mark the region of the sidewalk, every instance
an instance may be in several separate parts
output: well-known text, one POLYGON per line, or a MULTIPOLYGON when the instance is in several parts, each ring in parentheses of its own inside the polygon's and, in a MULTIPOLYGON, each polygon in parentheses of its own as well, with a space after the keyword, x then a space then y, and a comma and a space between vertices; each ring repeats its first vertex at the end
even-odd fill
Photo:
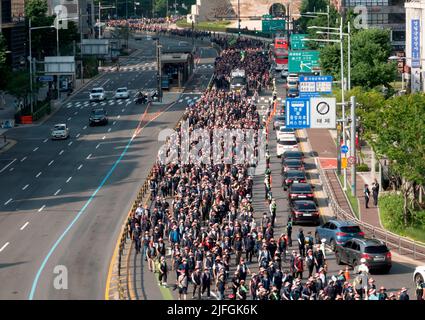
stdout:
MULTIPOLYGON (((328 129, 310 129, 307 130, 311 145, 321 164, 329 181, 338 203, 342 209, 355 215, 352 211, 334 171, 333 164, 336 160, 337 154, 337 148, 331 133, 328 129)), ((369 202, 369 208, 365 209, 365 202, 363 192, 364 184, 366 183, 370 185, 374 178, 370 172, 366 173, 357 173, 356 180, 356 194, 359 206, 359 218, 360 220, 378 228, 382 228, 379 217, 378 207, 373 206, 373 201, 372 196, 369 202)), ((347 169, 347 189, 350 189, 351 179, 351 173, 349 169, 347 169)))

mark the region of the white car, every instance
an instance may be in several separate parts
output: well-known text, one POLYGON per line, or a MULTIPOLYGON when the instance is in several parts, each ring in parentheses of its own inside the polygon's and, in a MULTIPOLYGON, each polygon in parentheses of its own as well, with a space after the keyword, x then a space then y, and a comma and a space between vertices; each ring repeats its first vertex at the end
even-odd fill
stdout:
POLYGON ((298 74, 294 73, 289 73, 287 77, 288 82, 290 81, 294 81, 298 82, 299 80, 298 74))
POLYGON ((296 81, 292 79, 293 80, 287 80, 287 89, 293 88, 294 89, 298 89, 298 81, 296 81))
POLYGON ((276 69, 274 70, 279 72, 284 70, 285 65, 283 64, 276 64, 275 68, 276 69))
POLYGON ((421 280, 425 282, 425 264, 424 266, 420 266, 416 267, 416 268, 413 274, 413 280, 415 284, 416 284, 421 281, 421 280))
POLYGON ((279 130, 276 131, 277 140, 280 141, 295 138, 295 130, 290 128, 286 128, 285 126, 280 126, 279 130))
POLYGON ((90 97, 90 101, 100 101, 105 100, 105 92, 103 88, 101 87, 97 87, 99 88, 93 88, 90 93, 89 96, 90 97))
POLYGON ((121 87, 123 88, 118 88, 115 93, 115 99, 128 99, 129 97, 129 93, 127 87, 121 87))
POLYGON ((277 157, 279 158, 283 155, 285 151, 299 151, 298 144, 296 139, 295 136, 290 139, 287 139, 289 138, 283 140, 277 141, 277 157))
POLYGON ((51 138, 54 139, 68 139, 69 137, 69 129, 66 124, 56 124, 52 130, 51 133, 51 138))

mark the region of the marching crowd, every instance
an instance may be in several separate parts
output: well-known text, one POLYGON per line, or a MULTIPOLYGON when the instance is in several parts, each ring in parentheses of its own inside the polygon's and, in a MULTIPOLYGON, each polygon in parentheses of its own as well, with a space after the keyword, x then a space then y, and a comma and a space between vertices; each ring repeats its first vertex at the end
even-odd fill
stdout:
POLYGON ((133 31, 155 32, 156 34, 179 36, 199 39, 203 39, 205 37, 209 37, 213 34, 208 31, 202 31, 198 30, 186 29, 170 28, 170 23, 174 23, 182 17, 173 17, 169 19, 163 18, 147 18, 124 20, 126 19, 118 20, 110 20, 106 23, 108 27, 123 27, 128 25, 129 29, 133 31))
MULTIPOLYGON (((144 206, 140 203, 129 221, 129 232, 135 246, 135 250, 147 264, 150 271, 157 273, 160 284, 178 290, 179 299, 187 299, 187 295, 194 299, 209 298, 247 300, 408 300, 409 296, 405 287, 397 294, 386 292, 386 288, 377 286, 364 262, 352 273, 347 269, 334 274, 328 272, 325 244, 316 244, 311 234, 299 229, 297 235, 292 235, 292 224, 290 220, 285 222, 284 233, 277 235, 275 221, 277 209, 275 200, 269 199, 269 209, 261 218, 255 217, 252 201, 253 195, 253 181, 248 160, 244 164, 226 163, 195 163, 183 164, 179 162, 163 163, 158 160, 149 181, 151 204, 144 206), (175 273, 176 282, 172 285, 169 280, 170 273, 175 273)), ((233 68, 242 66, 250 78, 258 83, 254 91, 255 96, 268 79, 269 62, 261 53, 263 44, 256 41, 239 38, 233 45, 226 44, 215 64, 215 86, 205 92, 197 102, 187 107, 182 120, 189 123, 190 131, 197 129, 207 129, 211 131, 218 128, 241 129, 260 129, 262 125, 254 102, 245 91, 234 93, 228 91, 219 79, 226 79, 233 68)), ((253 154, 258 155, 258 144, 253 154)))

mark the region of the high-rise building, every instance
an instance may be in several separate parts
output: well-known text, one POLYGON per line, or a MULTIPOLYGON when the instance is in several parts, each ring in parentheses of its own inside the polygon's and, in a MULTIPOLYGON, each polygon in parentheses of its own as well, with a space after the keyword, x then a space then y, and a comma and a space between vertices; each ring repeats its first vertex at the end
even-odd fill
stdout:
POLYGON ((405 15, 404 0, 332 0, 332 2, 339 12, 344 13, 350 9, 358 8, 363 11, 361 12, 366 14, 368 27, 388 29, 391 31, 391 40, 395 51, 404 51, 405 45, 405 15), (367 8, 365 13, 360 7, 367 8))
POLYGON ((13 67, 11 68, 17 69, 25 66, 26 60, 26 52, 25 48, 26 42, 25 23, 23 18, 24 6, 24 0, 0 0, 0 10, 1 14, 0 19, 0 30, 6 41, 8 54, 7 57, 7 63, 13 67))
MULTIPOLYGON (((59 13, 59 9, 60 10, 66 9, 61 14, 66 15, 67 21, 72 21, 76 23, 79 30, 82 29, 83 37, 87 38, 91 35, 93 31, 94 21, 94 7, 93 0, 48 0, 48 15, 55 15, 59 13)), ((66 23, 64 20, 62 24, 66 23)))

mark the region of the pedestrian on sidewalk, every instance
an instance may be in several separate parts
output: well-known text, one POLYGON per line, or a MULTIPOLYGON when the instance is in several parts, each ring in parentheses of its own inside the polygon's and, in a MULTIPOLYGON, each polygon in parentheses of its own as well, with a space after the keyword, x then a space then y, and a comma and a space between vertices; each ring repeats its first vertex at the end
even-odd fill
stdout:
POLYGON ((162 256, 161 259, 159 270, 159 281, 161 286, 167 286, 168 267, 164 256, 162 256))
POLYGON ((287 241, 288 247, 290 247, 292 246, 292 222, 291 218, 288 218, 287 227, 287 235, 288 243, 287 241))
POLYGON ((365 208, 369 208, 368 205, 370 197, 370 191, 368 187, 368 184, 365 184, 364 186, 364 190, 365 204, 365 208))
POLYGON ((374 202, 374 205, 375 207, 378 206, 378 202, 379 190, 380 186, 376 178, 375 178, 373 183, 372 186, 372 194, 374 202))

